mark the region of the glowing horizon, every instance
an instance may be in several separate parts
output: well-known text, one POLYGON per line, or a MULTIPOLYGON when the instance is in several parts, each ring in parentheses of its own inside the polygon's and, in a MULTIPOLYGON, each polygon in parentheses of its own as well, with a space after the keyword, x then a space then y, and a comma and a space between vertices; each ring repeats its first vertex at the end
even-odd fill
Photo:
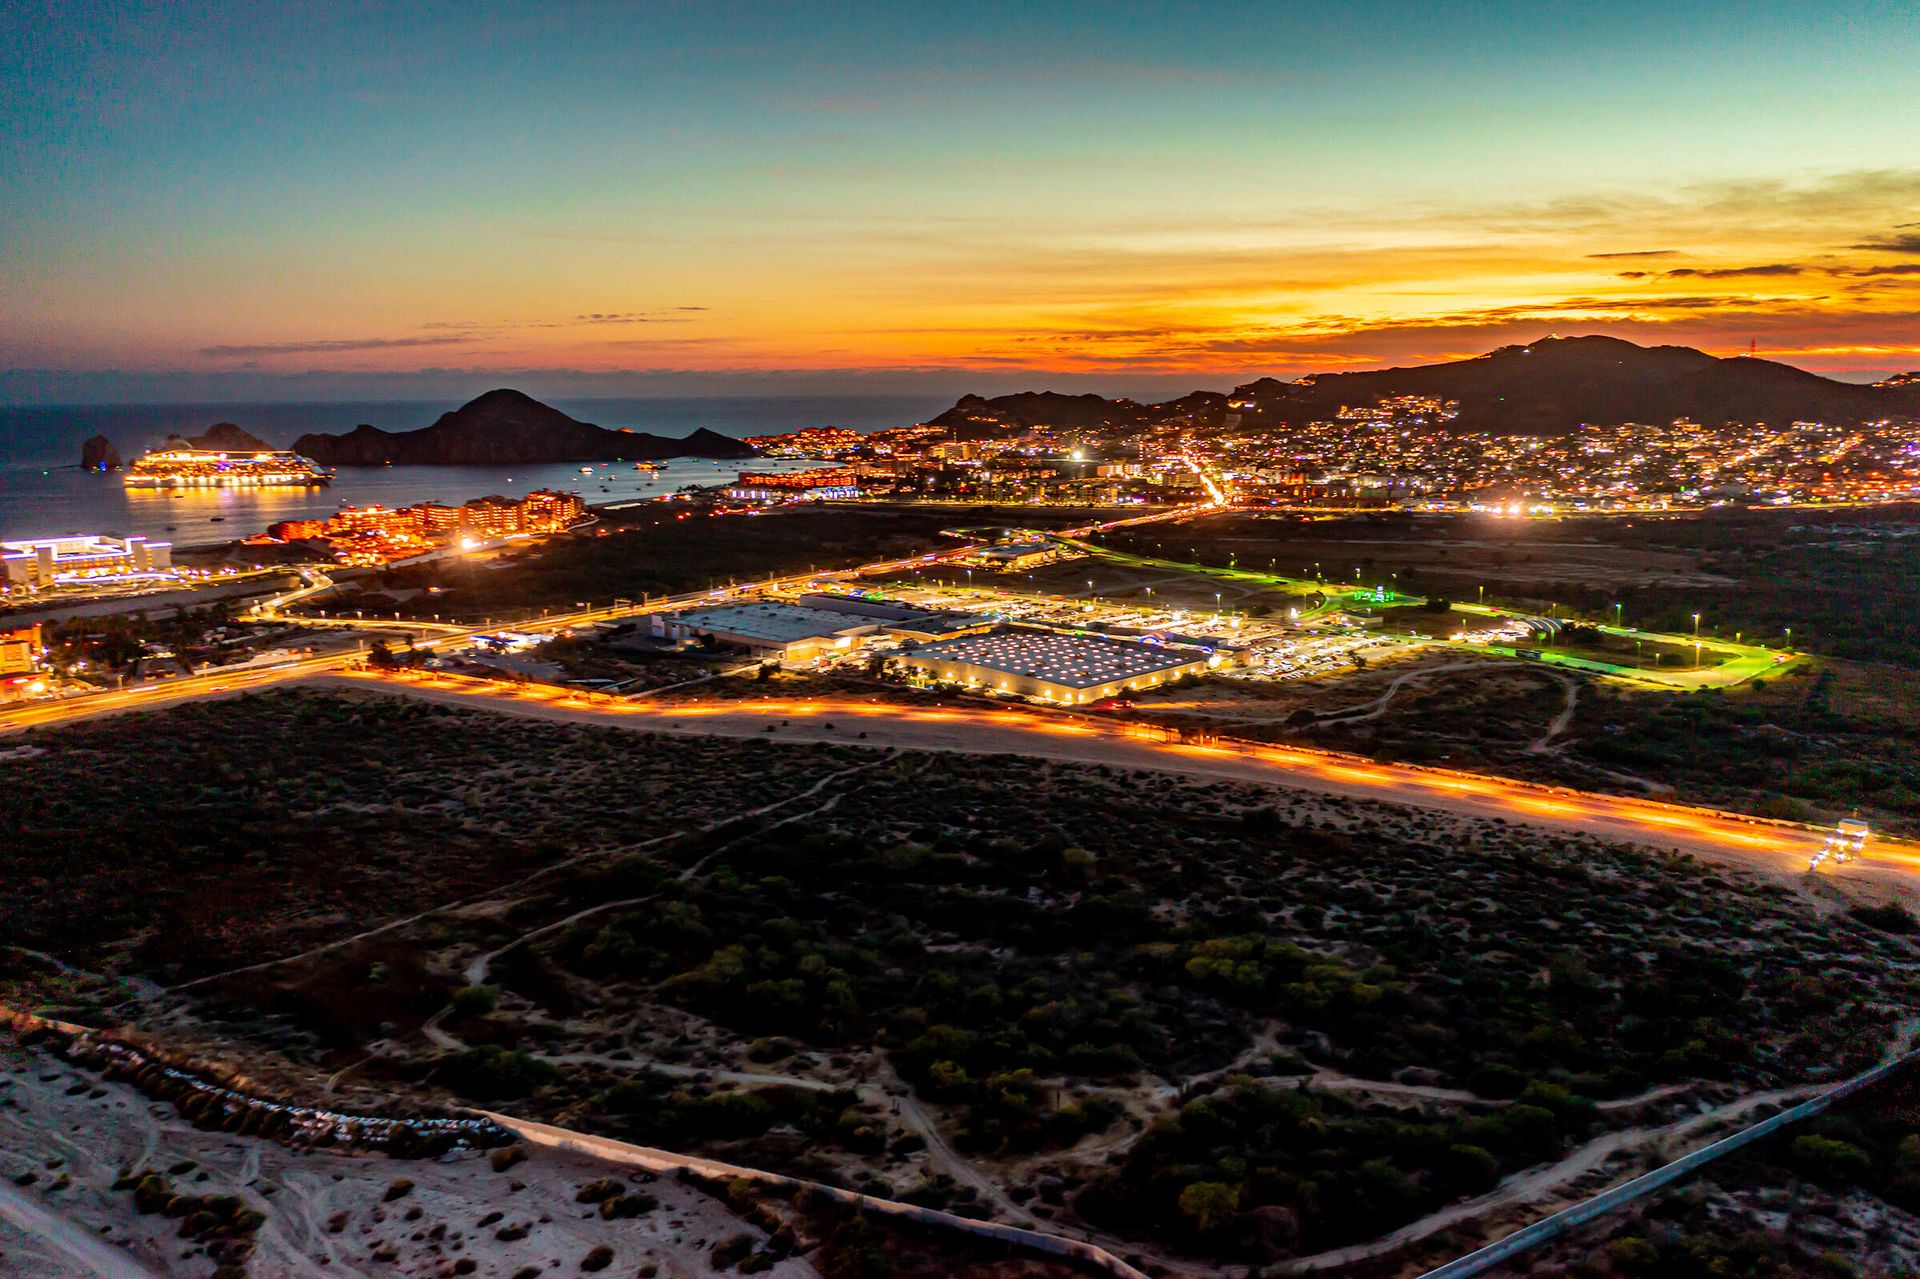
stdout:
POLYGON ((260 377, 466 372, 972 374, 1232 384, 1252 377, 1461 358, 1557 330, 1760 355, 1853 377, 1920 368, 1920 140, 1906 111, 1920 15, 1894 3, 1781 6, 1427 6, 1376 0, 1338 14, 1318 6, 990 5, 936 16, 881 5, 822 14, 771 6, 524 6, 400 18, 381 8, 295 12, 234 7, 200 16, 113 6, 12 20, 22 52, 0 76, 13 197, 0 215, 0 369, 260 377))

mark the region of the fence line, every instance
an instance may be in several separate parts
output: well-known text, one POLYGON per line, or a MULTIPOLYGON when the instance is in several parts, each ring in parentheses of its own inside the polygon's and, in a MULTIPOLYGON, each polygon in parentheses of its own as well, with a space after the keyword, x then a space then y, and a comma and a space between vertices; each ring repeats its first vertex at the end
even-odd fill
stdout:
POLYGON ((1772 1133, 1823 1112, 1835 1102, 1883 1081, 1900 1069, 1920 1059, 1920 1052, 1908 1052, 1837 1084, 1828 1091, 1621 1184, 1524 1227, 1495 1242, 1424 1273, 1418 1279, 1464 1279, 1561 1236, 1572 1229, 1610 1213, 1772 1133))

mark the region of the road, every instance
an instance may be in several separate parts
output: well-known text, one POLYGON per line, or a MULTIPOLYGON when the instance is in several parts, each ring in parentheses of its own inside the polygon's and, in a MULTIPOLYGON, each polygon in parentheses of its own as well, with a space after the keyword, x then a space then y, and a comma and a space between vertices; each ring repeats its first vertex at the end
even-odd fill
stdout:
MULTIPOLYGON (((1169 743, 1142 726, 1003 708, 934 707, 833 699, 660 703, 599 698, 549 686, 507 684, 437 674, 357 672, 336 681, 353 687, 385 689, 450 705, 485 707, 558 720, 618 725, 653 731, 1032 757, 1177 773, 1292 788, 1343 798, 1384 801, 1473 818, 1497 819, 1541 829, 1679 850, 1723 863, 1798 875, 1825 840, 1824 830, 1625 796, 1551 788, 1488 775, 1378 762, 1293 746, 1169 743)), ((1920 846, 1876 837, 1863 857, 1834 873, 1875 880, 1904 892, 1914 891, 1920 846)))
MULTIPOLYGON (((255 670, 223 671, 54 700, 21 703, 0 711, 0 734, 105 714, 161 708, 195 698, 256 689, 354 667, 364 659, 358 651, 344 650, 255 670)), ((512 630, 528 633, 552 633, 679 608, 741 599, 765 592, 905 571, 964 557, 983 544, 971 542, 918 556, 877 562, 849 569, 790 574, 739 585, 557 615, 512 624, 512 630)), ((421 649, 456 647, 499 626, 458 627, 429 622, 331 621, 319 623, 369 631, 412 630, 426 632, 414 642, 421 649)), ((1167 509, 1062 531, 1059 536, 1084 537, 1092 532, 1198 515, 1221 509, 1213 502, 1167 509)), ((285 617, 280 611, 287 604, 322 593, 333 585, 322 573, 312 572, 312 579, 303 573, 303 586, 262 604, 256 616, 306 623, 313 619, 285 617)))

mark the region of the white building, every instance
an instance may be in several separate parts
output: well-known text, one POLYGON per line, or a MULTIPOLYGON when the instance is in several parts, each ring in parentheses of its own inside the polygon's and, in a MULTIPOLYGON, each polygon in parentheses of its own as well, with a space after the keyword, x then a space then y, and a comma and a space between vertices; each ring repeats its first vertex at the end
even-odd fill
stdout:
POLYGON ((97 535, 76 535, 64 537, 21 541, 0 541, 0 580, 10 587, 19 586, 41 588, 55 585, 145 576, 172 576, 171 544, 134 536, 121 539, 97 535))
POLYGON ((650 619, 649 630, 656 636, 675 640, 706 639, 725 645, 746 648, 754 657, 799 661, 851 649, 859 639, 878 633, 883 623, 881 618, 775 602, 763 602, 656 615, 650 619))

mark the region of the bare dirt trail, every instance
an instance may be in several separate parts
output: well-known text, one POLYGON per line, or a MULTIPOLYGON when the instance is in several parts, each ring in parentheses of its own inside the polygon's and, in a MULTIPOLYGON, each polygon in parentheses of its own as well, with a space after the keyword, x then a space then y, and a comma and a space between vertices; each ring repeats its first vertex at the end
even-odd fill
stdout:
MULTIPOLYGON (((435 917, 490 902, 533 882, 574 866, 642 851, 688 832, 676 831, 636 843, 592 850, 557 862, 487 891, 428 908, 298 952, 195 978, 170 989, 183 990, 325 954, 435 917)), ((837 778, 873 766, 873 762, 864 762, 826 776, 806 790, 739 813, 729 813, 698 828, 705 831, 734 820, 765 815, 789 804, 813 797, 837 778)))
POLYGON ((104 1279, 166 1279, 163 1274, 130 1253, 101 1239, 96 1230, 85 1228, 38 1196, 7 1181, 0 1181, 0 1219, 20 1232, 22 1238, 10 1242, 0 1235, 0 1275, 39 1276, 43 1279, 62 1279, 66 1276, 92 1275, 104 1279))

